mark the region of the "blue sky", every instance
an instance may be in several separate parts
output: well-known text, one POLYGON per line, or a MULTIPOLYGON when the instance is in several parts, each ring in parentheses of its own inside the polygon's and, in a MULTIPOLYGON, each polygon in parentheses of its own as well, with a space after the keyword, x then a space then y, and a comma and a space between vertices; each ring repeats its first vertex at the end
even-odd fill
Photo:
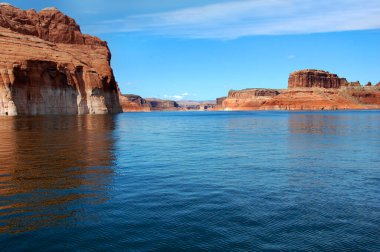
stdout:
POLYGON ((292 71, 307 68, 313 68, 327 70, 353 81, 377 83, 380 79, 380 6, 379 0, 242 0, 107 0, 49 0, 8 0, 12 5, 25 9, 33 8, 39 10, 45 7, 55 6, 81 24, 82 32, 95 35, 108 42, 113 55, 112 64, 116 78, 123 93, 132 93, 147 97, 156 97, 160 98, 205 100, 227 95, 228 90, 259 87, 266 88, 286 88, 288 75, 292 71))

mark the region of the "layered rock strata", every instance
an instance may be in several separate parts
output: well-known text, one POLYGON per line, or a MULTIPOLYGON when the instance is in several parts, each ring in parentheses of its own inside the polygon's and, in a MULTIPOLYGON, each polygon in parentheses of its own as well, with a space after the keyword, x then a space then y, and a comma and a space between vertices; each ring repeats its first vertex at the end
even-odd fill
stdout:
POLYGON ((164 111, 179 110, 180 108, 180 107, 176 101, 168 100, 164 100, 152 98, 147 98, 146 100, 150 105, 151 111, 164 111))
POLYGON ((30 115, 53 114, 100 114, 121 112, 118 87, 110 66, 111 54, 106 42, 94 37, 82 34, 79 27, 74 20, 54 8, 48 8, 38 12, 31 10, 24 11, 7 4, 0 4, 0 61, 0 115, 30 115))
MULTIPOLYGON (((138 112, 161 111, 167 111, 186 110, 184 107, 179 105, 176 101, 170 100, 164 100, 153 98, 143 98, 137 95, 128 94, 126 95, 121 95, 120 98, 120 102, 124 113, 125 112, 138 112)), ((198 107, 197 111, 198 109, 199 111, 199 105, 198 107)))
POLYGON ((216 104, 216 102, 214 101, 203 101, 185 100, 180 100, 182 101, 177 101, 178 106, 179 104, 179 108, 180 110, 189 111, 199 111, 212 110, 215 108, 216 104))
POLYGON ((362 87, 359 82, 350 83, 344 78, 339 78, 336 74, 332 74, 325 71, 313 70, 303 70, 292 73, 289 78, 288 89, 281 90, 267 89, 249 89, 237 91, 230 91, 227 98, 222 98, 217 100, 217 104, 221 104, 216 107, 220 110, 327 110, 350 109, 380 109, 380 87, 369 85, 362 87))
POLYGON ((319 88, 339 88, 342 86, 346 86, 349 84, 345 78, 340 78, 335 74, 330 73, 326 71, 318 70, 312 70, 306 69, 308 70, 302 70, 291 73, 289 77, 288 84, 288 88, 310 88, 314 87, 319 88))
POLYGON ((151 111, 151 107, 150 103, 141 97, 137 95, 129 94, 125 95, 121 95, 120 98, 120 103, 124 112, 147 112, 151 111))
POLYGON ((221 98, 217 98, 216 101, 216 106, 219 107, 223 105, 223 102, 228 98, 226 97, 219 97, 221 98))

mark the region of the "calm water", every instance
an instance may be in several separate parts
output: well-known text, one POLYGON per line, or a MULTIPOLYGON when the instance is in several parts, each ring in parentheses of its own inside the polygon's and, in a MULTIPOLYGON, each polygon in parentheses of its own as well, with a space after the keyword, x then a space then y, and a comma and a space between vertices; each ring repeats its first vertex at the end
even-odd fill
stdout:
POLYGON ((132 113, 113 116, 100 116, 13 118, 0 118, 0 251, 68 251, 72 250, 95 251, 255 251, 259 250, 300 251, 380 251, 380 111, 347 112, 311 112, 299 113, 277 112, 212 112, 132 113))

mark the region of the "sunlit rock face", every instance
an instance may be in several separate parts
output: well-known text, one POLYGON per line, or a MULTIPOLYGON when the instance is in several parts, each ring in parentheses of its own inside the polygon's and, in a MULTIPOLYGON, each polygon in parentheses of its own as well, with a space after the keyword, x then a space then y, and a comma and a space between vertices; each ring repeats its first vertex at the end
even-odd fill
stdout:
POLYGON ((166 111, 179 110, 180 108, 179 104, 175 101, 169 100, 165 100, 148 98, 144 100, 146 100, 149 104, 152 111, 166 111))
POLYGON ((342 86, 346 86, 349 84, 345 78, 339 78, 338 75, 330 73, 326 71, 320 70, 312 70, 306 69, 308 70, 302 70, 291 73, 288 82, 288 88, 309 88, 313 87, 320 88, 339 88, 342 86))
POLYGON ((120 99, 120 103, 124 112, 148 112, 151 110, 149 102, 146 101, 146 100, 139 96, 137 95, 127 94, 125 95, 121 95, 119 99, 120 99))
POLYGON ((289 78, 288 89, 279 90, 271 89, 248 89, 236 91, 234 90, 230 91, 227 98, 216 99, 218 104, 217 109, 224 110, 332 110, 355 109, 376 109, 380 108, 380 87, 369 85, 362 87, 359 82, 349 82, 344 78, 340 78, 335 74, 319 70, 300 70, 292 73, 289 78))
POLYGON ((25 11, 6 4, 0 4, 0 58, 0 115, 29 115, 52 114, 101 114, 121 112, 118 87, 113 74, 110 64, 111 55, 106 43, 97 38, 82 34, 79 27, 74 20, 54 8, 47 8, 39 12, 32 10, 25 11))

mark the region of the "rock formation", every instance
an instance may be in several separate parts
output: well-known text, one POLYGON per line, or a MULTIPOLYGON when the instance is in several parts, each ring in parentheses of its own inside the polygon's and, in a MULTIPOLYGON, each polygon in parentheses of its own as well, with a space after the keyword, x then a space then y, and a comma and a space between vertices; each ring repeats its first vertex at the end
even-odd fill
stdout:
POLYGON ((268 101, 281 93, 277 90, 271 89, 245 89, 243 90, 233 90, 229 91, 228 97, 223 101, 223 106, 227 107, 228 109, 237 107, 241 107, 243 110, 251 108, 260 107, 268 101))
POLYGON ((223 105, 223 102, 228 98, 226 97, 219 97, 221 98, 217 98, 216 101, 216 106, 218 106, 218 107, 223 105))
POLYGON ((353 87, 361 87, 361 83, 358 81, 354 82, 350 82, 348 85, 348 86, 353 87))
POLYGON ((171 100, 163 100, 155 98, 143 98, 137 95, 128 94, 126 95, 120 95, 120 103, 124 112, 138 112, 161 111, 166 111, 189 110, 200 110, 200 103, 196 106, 189 108, 186 107, 185 103, 178 102, 171 100))
POLYGON ((344 78, 339 78, 336 74, 332 74, 325 71, 313 70, 303 70, 292 73, 289 78, 289 89, 282 90, 266 89, 248 89, 237 91, 230 91, 227 98, 223 98, 217 99, 217 109, 222 110, 326 110, 349 109, 380 109, 380 86, 370 86, 362 87, 359 82, 354 82, 350 83, 344 78))
POLYGON ((314 87, 321 88, 339 88, 342 86, 346 86, 349 84, 345 78, 340 78, 335 74, 330 73, 326 71, 318 70, 312 70, 306 69, 308 70, 302 70, 291 73, 289 79, 288 84, 288 88, 310 88, 314 87))
POLYGON ((233 90, 229 91, 228 98, 242 99, 254 97, 273 97, 279 94, 279 92, 278 90, 270 89, 245 89, 243 90, 237 90, 239 91, 233 90))
POLYGON ((215 108, 216 104, 217 103, 213 100, 214 101, 203 101, 185 100, 179 100, 181 101, 176 101, 179 106, 180 111, 181 110, 188 111, 199 111, 212 110, 215 108))
POLYGON ((55 8, 48 8, 38 12, 31 10, 24 11, 7 4, 0 4, 0 43, 2 50, 0 50, 0 115, 27 115, 50 114, 100 114, 121 112, 118 87, 110 65, 111 55, 106 43, 95 37, 82 34, 79 27, 73 19, 65 15, 55 8))
POLYGON ((369 88, 370 86, 369 87, 365 87, 357 89, 348 90, 347 92, 349 96, 351 96, 362 104, 371 106, 372 105, 379 105, 380 108, 380 88, 372 87, 374 88, 369 88))
POLYGON ((176 101, 168 100, 164 100, 152 98, 147 98, 146 100, 150 105, 151 111, 164 111, 179 110, 180 107, 176 101))
POLYGON ((124 112, 146 112, 151 111, 151 107, 150 103, 141 97, 137 95, 128 94, 126 95, 121 95, 120 98, 120 103, 124 112))

